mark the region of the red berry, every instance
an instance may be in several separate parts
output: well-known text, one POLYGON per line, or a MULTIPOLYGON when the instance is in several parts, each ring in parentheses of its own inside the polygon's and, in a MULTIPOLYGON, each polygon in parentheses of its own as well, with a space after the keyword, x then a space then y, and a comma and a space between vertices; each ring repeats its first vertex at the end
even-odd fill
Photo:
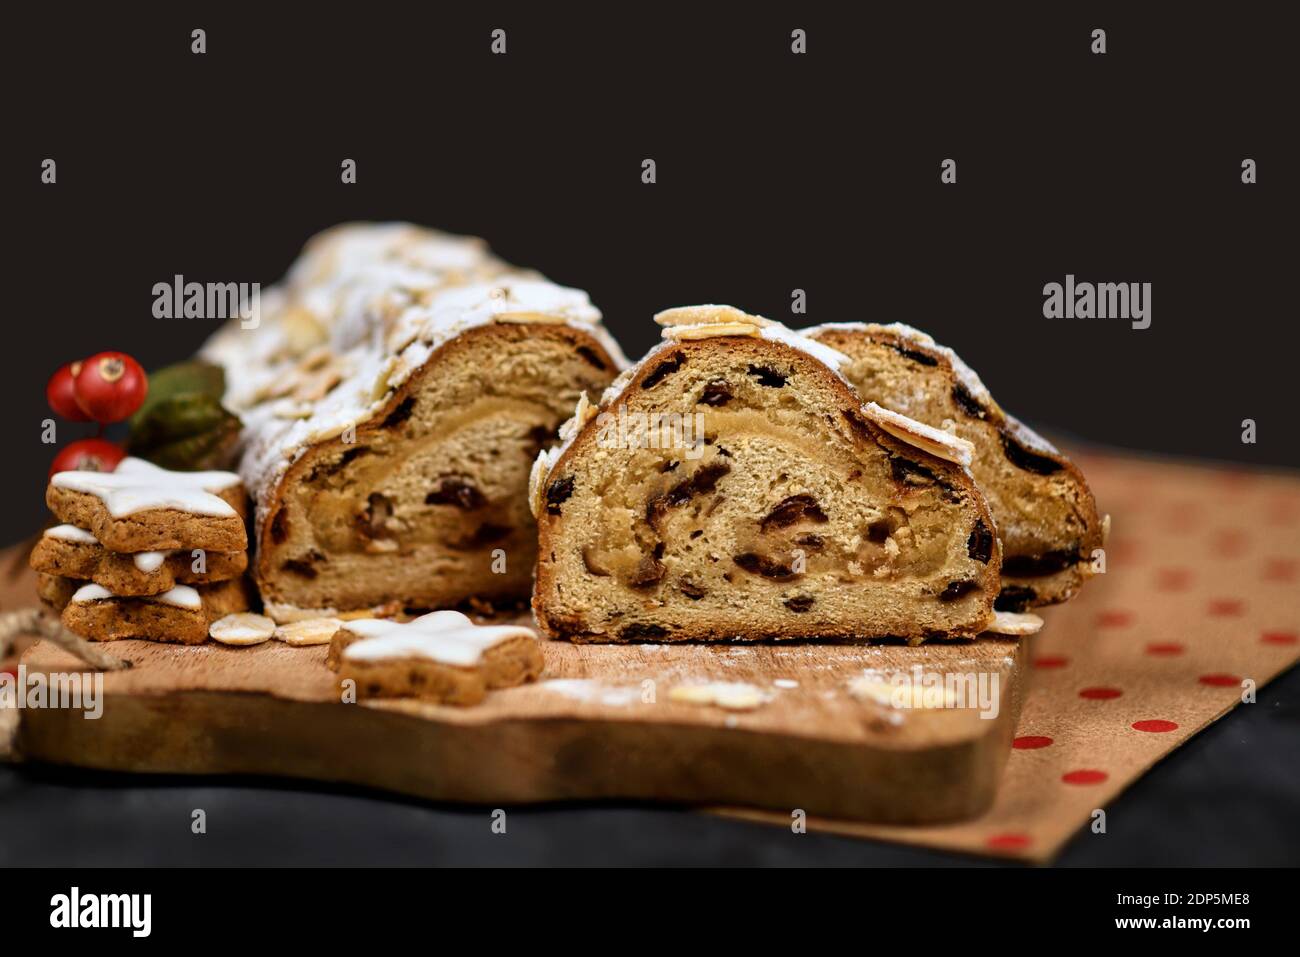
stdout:
POLYGON ((80 409, 75 397, 75 379, 82 366, 82 362, 74 362, 65 365, 56 371, 47 383, 46 392, 48 404, 57 415, 69 420, 79 422, 89 421, 89 417, 80 409))
POLYGON ((147 378, 142 368, 132 357, 120 352, 102 352, 85 360, 75 378, 75 400, 84 413, 97 422, 108 423, 120 421, 130 416, 142 405, 148 390, 147 378))
POLYGON ((91 438, 74 442, 66 447, 57 455, 50 468, 50 475, 63 471, 91 471, 112 472, 126 455, 118 445, 103 439, 91 438))

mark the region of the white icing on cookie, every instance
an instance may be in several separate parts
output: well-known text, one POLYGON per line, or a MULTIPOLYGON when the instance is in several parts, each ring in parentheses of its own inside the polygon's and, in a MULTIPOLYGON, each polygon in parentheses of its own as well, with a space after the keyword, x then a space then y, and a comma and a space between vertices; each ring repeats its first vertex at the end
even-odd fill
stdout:
POLYGON ((199 592, 190 586, 179 585, 161 594, 150 596, 119 596, 98 584, 87 584, 76 591, 72 597, 71 602, 80 604, 119 598, 127 598, 131 600, 161 603, 190 610, 202 610, 202 600, 199 592))
POLYGON ((152 573, 157 571, 172 552, 166 551, 137 552, 133 556, 133 561, 136 568, 143 573, 152 573))
POLYGON ((378 619, 365 619, 346 622, 345 630, 364 637, 344 648, 343 658, 369 662, 409 658, 423 658, 452 666, 469 667, 480 662, 484 651, 502 642, 519 637, 534 637, 532 630, 521 626, 476 626, 465 615, 452 611, 439 611, 402 623, 378 619))
POLYGON ((176 472, 160 468, 140 459, 128 458, 122 460, 114 472, 63 471, 55 474, 50 481, 56 487, 94 495, 102 500, 111 517, 120 518, 146 510, 167 509, 214 517, 233 517, 239 513, 216 494, 237 485, 241 479, 233 473, 221 471, 195 472, 176 472))
POLYGON ((60 524, 47 529, 44 533, 44 537, 83 544, 98 544, 97 540, 91 532, 70 524, 60 524))

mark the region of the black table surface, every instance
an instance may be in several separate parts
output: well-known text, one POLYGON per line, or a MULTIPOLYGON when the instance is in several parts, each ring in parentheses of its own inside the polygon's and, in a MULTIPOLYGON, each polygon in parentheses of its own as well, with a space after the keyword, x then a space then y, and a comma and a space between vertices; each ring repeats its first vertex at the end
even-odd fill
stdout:
MULTIPOLYGON (((434 805, 375 792, 264 779, 188 778, 101 773, 39 765, 0 766, 0 866, 326 866, 330 865, 473 866, 627 865, 838 866, 979 866, 988 860, 818 833, 794 834, 789 830, 672 808, 637 805, 576 805, 506 808, 506 833, 493 834, 491 808, 434 805), (191 833, 194 810, 206 812, 206 834, 191 833)), ((1104 836, 1081 830, 1055 861, 1064 866, 1295 866, 1300 858, 1300 668, 1291 669, 1261 691, 1257 703, 1239 707, 1167 758, 1111 805, 1104 836)))

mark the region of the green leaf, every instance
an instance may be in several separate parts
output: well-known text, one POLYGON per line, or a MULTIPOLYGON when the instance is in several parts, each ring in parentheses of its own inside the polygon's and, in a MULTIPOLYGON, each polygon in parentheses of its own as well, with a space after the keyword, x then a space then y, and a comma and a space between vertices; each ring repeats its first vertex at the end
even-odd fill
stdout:
POLYGON ((220 366, 201 360, 188 360, 156 371, 148 376, 149 389, 144 403, 131 418, 130 426, 133 433, 157 406, 179 395, 193 393, 209 396, 219 403, 225 392, 225 380, 224 371, 220 366))
POLYGON ((131 452, 164 468, 176 470, 207 470, 227 467, 238 440, 241 427, 240 419, 222 409, 224 415, 218 424, 206 430, 146 448, 131 447, 131 452))
POLYGON ((155 403, 146 415, 132 422, 129 444, 132 449, 147 449, 186 437, 196 435, 218 426, 229 413, 221 405, 218 399, 200 392, 181 392, 155 403))

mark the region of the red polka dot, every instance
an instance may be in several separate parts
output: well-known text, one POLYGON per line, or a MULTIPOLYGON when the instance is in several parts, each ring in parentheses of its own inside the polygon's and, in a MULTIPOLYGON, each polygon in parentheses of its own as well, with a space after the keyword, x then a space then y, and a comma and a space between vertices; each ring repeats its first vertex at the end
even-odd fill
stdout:
POLYGON ((1061 668, 1068 665, 1069 661, 1068 657, 1059 655, 1043 655, 1033 659, 1034 668, 1047 669, 1061 668))
POLYGON ((1235 687, 1240 686, 1241 682, 1240 678, 1235 675, 1220 673, 1202 675, 1197 679, 1203 685, 1214 687, 1235 687))
POLYGON ((1032 843, 1032 839, 1026 834, 1019 832, 1005 832, 990 836, 986 841, 986 846, 991 849, 1002 850, 1013 850, 1026 848, 1032 843))
POLYGON ((1183 591, 1189 587, 1192 576, 1190 570, 1182 568, 1165 568, 1157 571, 1157 589, 1164 591, 1183 591))
POLYGON ((1109 558, 1120 563, 1127 563, 1136 559, 1141 550, 1135 542, 1129 539, 1111 540, 1106 546, 1106 551, 1109 558))
POLYGON ((1208 613, 1213 616, 1220 617, 1231 617, 1241 615, 1244 610, 1244 602, 1236 599, 1214 599, 1209 602, 1208 613))
POLYGON ((1110 610, 1101 613, 1097 619, 1097 626, 1103 628, 1115 628, 1124 627, 1132 623, 1134 617, 1131 612, 1119 610, 1110 610))
POLYGON ((1269 559, 1266 563, 1263 578, 1269 581, 1291 582, 1297 578, 1297 562, 1289 559, 1269 559))
POLYGON ((1277 500, 1270 508, 1268 514, 1271 522, 1286 525, 1293 524, 1300 515, 1300 503, 1284 500, 1277 500))
POLYGON ((1247 550, 1248 538, 1246 534, 1239 530, 1225 530, 1216 534, 1213 540, 1213 548, 1220 557, 1231 558, 1240 556, 1247 550))
POLYGON ((1265 644, 1284 646, 1294 645, 1300 642, 1300 640, 1295 633, 1287 632, 1265 632, 1261 637, 1261 642, 1265 644))
POLYGON ((1081 698, 1092 700, 1108 700, 1117 698, 1121 696, 1123 692, 1119 689, 1111 687, 1089 687, 1080 690, 1078 693, 1081 698))
POLYGON ((1062 781, 1069 784, 1082 785, 1098 784, 1108 780, 1107 772, 1095 769, 1079 769, 1062 774, 1062 781))
POLYGON ((1146 646, 1146 654, 1156 656, 1174 656, 1182 654, 1186 649, 1183 644, 1172 642, 1166 643, 1151 643, 1146 646))
POLYGON ((1013 741, 1013 748, 1025 750, 1030 750, 1043 748, 1052 745, 1054 742, 1052 738, 1047 736, 1036 736, 1030 735, 1017 737, 1013 741))
POLYGON ((1148 719, 1135 722, 1130 726, 1135 730, 1153 733, 1161 733, 1173 731, 1178 729, 1179 725, 1174 722, 1162 719, 1148 719))
POLYGON ((1222 488, 1229 491, 1242 491, 1252 486, 1255 481, 1255 475, 1245 471, 1224 471, 1217 478, 1217 484, 1222 488))

